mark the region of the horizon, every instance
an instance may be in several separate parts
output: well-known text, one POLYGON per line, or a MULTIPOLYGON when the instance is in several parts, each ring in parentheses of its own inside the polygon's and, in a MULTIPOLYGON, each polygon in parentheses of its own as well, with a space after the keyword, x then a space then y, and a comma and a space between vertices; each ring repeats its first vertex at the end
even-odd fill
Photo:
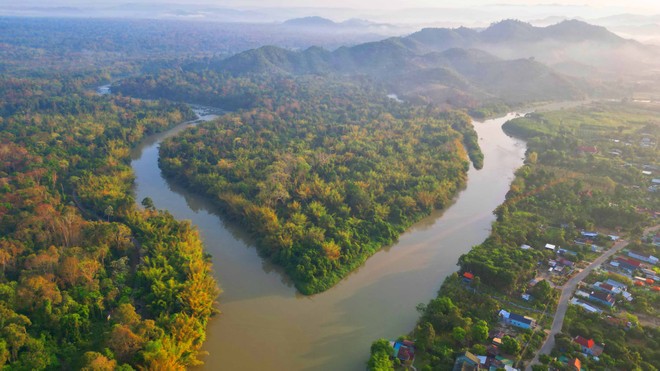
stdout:
POLYGON ((45 4, 39 0, 28 0, 18 3, 14 0, 0 0, 0 16, 38 18, 127 19, 173 20, 195 22, 261 24, 278 24, 291 19, 318 16, 337 22, 354 19, 365 20, 383 27, 368 30, 384 36, 401 35, 429 27, 457 28, 462 26, 470 28, 483 28, 502 20, 515 19, 537 26, 555 24, 567 19, 575 19, 604 27, 622 37, 637 40, 641 42, 660 45, 660 4, 650 0, 632 0, 623 5, 617 0, 558 0, 550 2, 543 0, 524 1, 520 0, 467 0, 459 2, 454 0, 440 2, 429 0, 393 1, 366 0, 358 3, 347 0, 328 1, 276 0, 199 0, 189 3, 178 0, 137 0, 120 3, 104 0, 91 3, 80 0, 54 0, 45 4))

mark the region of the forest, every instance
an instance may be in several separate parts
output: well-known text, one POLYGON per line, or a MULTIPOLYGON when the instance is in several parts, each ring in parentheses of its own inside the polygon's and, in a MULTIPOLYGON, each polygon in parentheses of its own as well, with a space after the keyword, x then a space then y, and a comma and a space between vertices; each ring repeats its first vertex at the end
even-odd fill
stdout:
MULTIPOLYGON (((489 238, 459 259, 460 273, 469 272, 476 276, 472 282, 466 283, 455 274, 445 280, 436 299, 419 307, 421 315, 416 328, 404 337, 416 340, 418 355, 415 367, 431 370, 447 370, 463 351, 486 354, 487 339, 473 335, 475 325, 482 322, 491 329, 500 325, 496 312, 515 303, 543 323, 544 313, 553 313, 558 294, 546 282, 530 287, 529 282, 539 274, 539 263, 554 258, 555 253, 542 247, 548 242, 575 252, 570 259, 578 263, 593 254, 588 247, 574 242, 583 230, 595 230, 639 239, 642 228, 653 223, 652 215, 645 211, 660 208, 660 198, 650 189, 651 177, 643 173, 644 169, 658 168, 658 149, 643 138, 658 138, 657 108, 629 103, 594 103, 580 108, 532 114, 506 122, 503 129, 509 134, 524 138, 528 146, 525 165, 517 171, 504 203, 494 211, 496 218, 489 238), (535 298, 531 303, 519 300, 521 293, 531 294, 535 298), (582 151, 592 147, 598 149, 594 153, 582 151), (530 249, 520 249, 521 244, 531 245, 530 249)), ((603 336, 609 331, 603 320, 570 308, 570 318, 564 324, 573 337, 578 329, 605 342, 616 342, 611 352, 605 351, 607 365, 616 369, 627 369, 632 364, 651 370, 648 366, 657 363, 657 353, 646 349, 652 346, 655 329, 640 326, 620 336, 603 336), (593 328, 583 325, 581 321, 593 321, 593 328), (635 345, 626 345, 626 339, 634 339, 635 345)), ((532 358, 543 339, 542 332, 526 330, 511 338, 520 345, 504 352, 517 362, 523 362, 532 358)), ((375 342, 369 366, 371 370, 387 370, 395 366, 393 360, 382 358, 382 349, 375 342)), ((658 300, 640 296, 640 301, 629 306, 650 310, 642 304, 658 300)), ((600 238, 596 243, 606 247, 612 243, 600 238)))
MULTIPOLYGON (((152 199, 135 200, 129 151, 147 136, 196 117, 186 103, 209 105, 231 111, 217 120, 184 131, 160 145, 160 167, 166 176, 203 195, 232 221, 251 233, 261 254, 282 267, 301 293, 310 295, 329 289, 378 250, 394 243, 406 229, 435 210, 446 208, 465 184, 470 163, 478 170, 485 161, 469 116, 485 118, 537 100, 580 99, 590 95, 622 98, 638 83, 620 79, 619 71, 645 75, 658 57, 639 44, 577 20, 541 28, 516 20, 499 21, 484 29, 425 29, 410 35, 360 44, 380 37, 365 33, 339 37, 332 31, 310 34, 282 25, 257 25, 145 20, 0 17, 0 369, 177 370, 201 365, 208 322, 218 311, 219 286, 196 227, 154 207, 152 199), (613 73, 594 80, 568 70, 566 62, 586 63, 589 71, 616 65, 613 73), (549 40, 570 47, 559 53, 540 42, 549 40), (97 95, 95 88, 109 83, 113 94, 97 95)), ((554 255, 541 247, 549 242, 573 249, 572 262, 578 263, 596 256, 588 247, 573 244, 583 229, 634 237, 652 220, 660 202, 649 174, 658 170, 658 110, 634 103, 608 101, 578 109, 528 114, 505 125, 508 134, 526 139, 529 151, 504 203, 496 211, 491 236, 459 259, 459 272, 445 279, 436 298, 417 307, 421 317, 411 333, 401 338, 416 340, 419 370, 447 370, 462 352, 486 353, 491 332, 501 329, 497 311, 514 305, 545 329, 559 293, 545 279, 530 287, 542 264, 554 255), (520 298, 522 293, 534 296, 529 303, 520 298)), ((630 331, 606 327, 605 319, 570 309, 559 344, 578 357, 566 336, 582 333, 603 341, 607 333, 616 336, 602 360, 607 367, 655 369, 657 331, 639 325, 630 331)), ((545 337, 541 330, 515 330, 502 337, 501 351, 518 366, 530 359, 545 337)), ((387 340, 375 341, 367 368, 378 370, 400 367, 387 340)), ((646 291, 624 308, 653 315, 656 293, 646 291)), ((607 248, 613 243, 603 238, 595 242, 607 248)), ((600 366, 585 359, 589 368, 600 366)))
POLYGON ((225 115, 217 121, 195 127, 162 144, 160 164, 165 173, 204 193, 221 206, 228 216, 245 226, 258 240, 260 251, 284 267, 302 293, 310 294, 326 290, 380 248, 395 241, 406 228, 435 209, 443 208, 464 184, 468 167, 468 149, 477 166, 481 166, 482 157, 469 117, 464 114, 402 104, 348 81, 332 81, 317 77, 285 78, 263 82, 254 77, 249 80, 252 85, 262 85, 259 94, 247 84, 234 95, 250 89, 254 92, 253 108, 225 115))
POLYGON ((146 101, 114 96, 99 96, 86 90, 100 78, 92 73, 21 78, 0 77, 0 189, 0 365, 14 370, 71 369, 105 370, 118 369, 180 369, 200 363, 198 356, 209 318, 217 311, 215 301, 219 291, 197 232, 190 224, 176 220, 166 212, 136 207, 131 191, 133 177, 129 165, 129 149, 146 135, 163 130, 193 116, 186 105, 146 101))

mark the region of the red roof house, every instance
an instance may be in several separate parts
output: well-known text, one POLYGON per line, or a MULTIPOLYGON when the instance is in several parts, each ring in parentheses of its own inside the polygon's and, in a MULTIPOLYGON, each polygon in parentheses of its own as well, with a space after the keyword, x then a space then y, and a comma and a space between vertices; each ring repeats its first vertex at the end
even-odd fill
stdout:
POLYGON ((585 153, 589 153, 594 154, 598 153, 597 147, 595 146, 580 146, 577 148, 578 152, 585 153))
POLYGON ((577 336, 572 340, 581 346, 582 352, 595 356, 599 356, 603 352, 604 346, 603 344, 599 345, 596 344, 593 339, 587 339, 581 336, 577 336))
POLYGON ((594 340, 592 339, 587 339, 581 336, 576 336, 573 341, 580 345, 587 348, 588 349, 592 348, 595 344, 594 340))

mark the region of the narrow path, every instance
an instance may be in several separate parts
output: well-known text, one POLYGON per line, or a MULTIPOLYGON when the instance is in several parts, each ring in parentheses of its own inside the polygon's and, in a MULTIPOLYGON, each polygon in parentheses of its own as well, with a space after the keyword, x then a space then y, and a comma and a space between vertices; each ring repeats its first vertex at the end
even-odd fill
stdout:
MULTIPOLYGON (((561 294, 550 332, 540 350, 526 368, 526 371, 532 371, 532 365, 539 364, 539 357, 545 354, 549 354, 555 345, 555 335, 561 332, 565 315, 569 304, 569 300, 577 285, 580 282, 595 268, 599 266, 614 254, 618 252, 630 243, 625 240, 620 240, 615 243, 613 247, 597 258, 588 266, 570 279, 561 287, 561 294)), ((644 231, 645 235, 660 228, 660 224, 649 228, 644 231)))

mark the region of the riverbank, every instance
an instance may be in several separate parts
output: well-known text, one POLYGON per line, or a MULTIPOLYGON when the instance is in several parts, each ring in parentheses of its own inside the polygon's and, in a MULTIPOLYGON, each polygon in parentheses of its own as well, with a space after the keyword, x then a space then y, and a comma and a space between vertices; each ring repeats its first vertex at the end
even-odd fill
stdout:
MULTIPOLYGON (((650 223, 648 210, 657 210, 660 205, 648 197, 651 174, 645 169, 658 166, 657 148, 649 148, 647 137, 659 129, 646 124, 657 113, 622 104, 613 104, 608 102, 543 113, 534 113, 507 123, 505 131, 526 138, 530 145, 525 165, 517 171, 506 201, 496 209, 497 221, 489 238, 459 259, 460 274, 445 281, 437 299, 428 304, 412 336, 419 344, 416 366, 449 367, 466 351, 501 362, 507 360, 520 366, 533 357, 545 338, 544 329, 551 327, 548 319, 520 305, 511 305, 510 300, 553 312, 559 295, 543 278, 560 278, 574 274, 576 267, 595 257, 590 244, 605 246, 607 234, 634 232, 635 228, 650 223), (584 230, 609 231, 585 245, 581 234, 584 230), (491 332, 490 337, 478 336, 474 325, 482 320, 491 332), (618 137, 626 138, 629 147, 637 147, 634 151, 617 151, 618 137), (504 319, 510 313, 529 317, 529 324, 504 319), (493 295, 479 295, 484 290, 501 294, 507 300, 493 300, 493 295), (508 340, 492 348, 504 335, 508 340)), ((596 259, 600 263, 611 253, 596 259)), ((555 332, 562 323, 555 321, 555 332)))
POLYGON ((371 340, 381 337, 395 337, 411 328, 417 319, 416 305, 435 296, 440 282, 454 271, 457 258, 487 237, 494 216, 492 212, 504 199, 514 172, 522 163, 525 147, 524 142, 505 136, 500 126, 515 114, 503 118, 475 124, 486 159, 482 170, 469 169, 467 187, 444 213, 437 212, 414 225, 392 246, 382 249, 337 285, 324 293, 308 297, 298 295, 289 281, 277 268, 261 259, 248 236, 221 217, 219 211, 209 205, 206 199, 190 192, 163 178, 158 166, 158 142, 172 133, 152 137, 133 152, 132 166, 136 175, 136 200, 149 196, 157 208, 167 209, 177 218, 191 220, 199 229, 208 253, 212 255, 217 279, 222 285, 222 315, 210 321, 204 349, 210 353, 204 360, 208 370, 219 366, 240 369, 363 370, 371 340))

